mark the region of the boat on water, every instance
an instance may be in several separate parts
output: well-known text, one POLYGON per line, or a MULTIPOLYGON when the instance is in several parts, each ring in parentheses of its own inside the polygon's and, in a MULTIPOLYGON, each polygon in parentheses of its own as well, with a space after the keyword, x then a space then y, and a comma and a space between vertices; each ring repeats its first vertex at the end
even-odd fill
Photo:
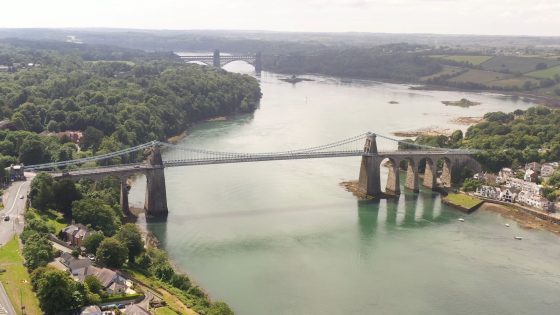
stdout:
POLYGON ((517 240, 521 240, 524 239, 520 236, 515 236, 515 239, 517 240))

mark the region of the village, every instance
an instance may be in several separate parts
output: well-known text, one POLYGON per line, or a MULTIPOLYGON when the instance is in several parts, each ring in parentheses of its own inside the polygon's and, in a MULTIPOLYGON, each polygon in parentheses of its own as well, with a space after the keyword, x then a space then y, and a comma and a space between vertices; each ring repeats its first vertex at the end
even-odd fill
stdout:
POLYGON ((92 305, 82 308, 80 315, 115 315, 119 314, 136 315, 147 315, 152 314, 147 310, 151 307, 159 305, 162 301, 150 291, 147 295, 147 289, 126 276, 122 272, 104 267, 96 266, 96 258, 94 254, 88 253, 83 243, 88 237, 100 232, 92 230, 81 224, 71 224, 60 231, 59 235, 50 234, 49 238, 58 254, 54 261, 48 264, 52 267, 67 272, 76 281, 82 283, 87 282, 90 286, 92 281, 98 284, 106 302, 96 305, 92 305))
POLYGON ((552 162, 541 164, 536 162, 532 162, 519 169, 503 168, 496 174, 487 172, 475 174, 473 178, 480 182, 473 194, 478 197, 506 203, 516 204, 534 209, 552 215, 560 208, 560 203, 556 200, 549 200, 545 195, 545 187, 550 177, 558 170, 560 166, 558 162, 552 162))

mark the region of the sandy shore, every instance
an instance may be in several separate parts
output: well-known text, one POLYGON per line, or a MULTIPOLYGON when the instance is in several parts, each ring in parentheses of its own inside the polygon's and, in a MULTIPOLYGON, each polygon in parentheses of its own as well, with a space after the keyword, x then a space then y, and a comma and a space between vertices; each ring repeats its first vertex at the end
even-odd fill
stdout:
POLYGON ((450 136, 453 131, 451 129, 445 128, 440 128, 433 127, 429 128, 425 128, 409 131, 400 131, 392 132, 393 135, 400 137, 408 137, 429 136, 437 136, 441 135, 450 136))
POLYGON ((483 120, 483 117, 457 117, 459 118, 452 119, 451 122, 454 123, 462 125, 468 125, 468 126, 479 123, 480 122, 483 120))
POLYGON ((486 202, 477 210, 480 211, 489 211, 501 214, 504 217, 515 220, 521 227, 528 229, 536 229, 549 231, 560 235, 560 225, 541 219, 520 210, 519 210, 512 206, 507 206, 486 202))

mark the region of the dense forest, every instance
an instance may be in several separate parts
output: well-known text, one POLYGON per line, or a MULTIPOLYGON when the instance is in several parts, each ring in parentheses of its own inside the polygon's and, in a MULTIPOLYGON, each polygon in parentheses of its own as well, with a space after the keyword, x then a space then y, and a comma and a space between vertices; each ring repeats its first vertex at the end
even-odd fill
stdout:
POLYGON ((0 41, 0 64, 11 66, 9 72, 0 72, 0 118, 10 122, 11 130, 0 130, 0 160, 4 165, 18 161, 29 164, 72 159, 81 156, 117 150, 153 140, 162 140, 180 133, 194 122, 212 117, 252 111, 258 106, 261 94, 258 82, 250 76, 230 73, 210 67, 182 63, 171 54, 149 53, 135 50, 103 46, 82 45, 57 42, 40 42, 16 40, 0 41), (63 131, 83 131, 79 154, 77 149, 68 138, 48 136, 63 131))
POLYGON ((511 113, 493 112, 485 114, 483 121, 470 127, 464 135, 459 131, 454 132, 450 137, 444 136, 420 136, 414 142, 438 147, 469 148, 481 150, 477 158, 487 170, 496 172, 503 167, 511 167, 516 168, 532 162, 560 161, 560 111, 543 107, 532 107, 525 111, 517 110, 511 113))

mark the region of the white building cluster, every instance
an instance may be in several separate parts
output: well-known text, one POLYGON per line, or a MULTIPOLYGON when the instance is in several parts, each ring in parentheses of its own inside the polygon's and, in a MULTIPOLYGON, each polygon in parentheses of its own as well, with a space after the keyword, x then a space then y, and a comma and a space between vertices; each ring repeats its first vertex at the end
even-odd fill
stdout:
POLYGON ((515 177, 516 172, 509 168, 503 168, 497 175, 486 173, 475 174, 474 178, 478 180, 483 181, 486 185, 481 186, 475 191, 475 195, 486 198, 505 202, 516 203, 532 207, 549 212, 554 212, 554 204, 543 196, 543 186, 538 184, 538 181, 551 176, 559 167, 558 162, 541 164, 535 162, 527 164, 523 170, 523 179, 515 177))

